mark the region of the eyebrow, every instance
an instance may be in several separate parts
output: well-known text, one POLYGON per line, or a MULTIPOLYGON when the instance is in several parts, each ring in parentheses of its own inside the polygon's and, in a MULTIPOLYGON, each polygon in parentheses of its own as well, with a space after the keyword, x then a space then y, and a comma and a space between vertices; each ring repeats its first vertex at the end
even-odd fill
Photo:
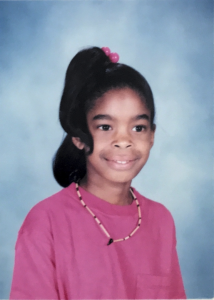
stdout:
POLYGON ((93 118, 93 120, 112 120, 113 119, 110 115, 104 114, 97 114, 99 115, 95 115, 93 118))
POLYGON ((146 114, 140 114, 142 115, 138 115, 132 119, 136 120, 139 120, 144 119, 149 120, 149 116, 146 114))
MULTIPOLYGON (((113 120, 113 119, 110 115, 106 114, 97 114, 99 115, 95 115, 93 118, 93 120, 113 120)), ((144 119, 149 120, 149 116, 146 114, 140 114, 142 115, 138 115, 133 118, 133 120, 139 120, 144 119)))

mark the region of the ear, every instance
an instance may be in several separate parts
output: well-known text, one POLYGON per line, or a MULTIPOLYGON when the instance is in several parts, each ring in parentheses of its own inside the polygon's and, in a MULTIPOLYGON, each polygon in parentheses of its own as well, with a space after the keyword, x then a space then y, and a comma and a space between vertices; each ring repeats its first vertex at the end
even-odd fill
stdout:
POLYGON ((79 137, 72 137, 72 141, 75 146, 80 150, 84 149, 85 145, 86 144, 82 143, 79 137))
POLYGON ((156 126, 157 125, 153 124, 151 135, 151 143, 150 141, 151 149, 154 143, 154 140, 156 128, 156 126))

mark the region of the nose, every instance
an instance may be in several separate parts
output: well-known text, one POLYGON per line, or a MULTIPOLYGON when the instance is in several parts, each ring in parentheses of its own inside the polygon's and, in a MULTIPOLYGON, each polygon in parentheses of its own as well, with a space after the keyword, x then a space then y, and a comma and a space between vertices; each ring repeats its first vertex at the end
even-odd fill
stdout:
POLYGON ((120 133, 118 132, 113 142, 114 147, 115 147, 123 149, 127 148, 132 146, 132 142, 131 138, 129 134, 124 132, 122 133, 120 133))

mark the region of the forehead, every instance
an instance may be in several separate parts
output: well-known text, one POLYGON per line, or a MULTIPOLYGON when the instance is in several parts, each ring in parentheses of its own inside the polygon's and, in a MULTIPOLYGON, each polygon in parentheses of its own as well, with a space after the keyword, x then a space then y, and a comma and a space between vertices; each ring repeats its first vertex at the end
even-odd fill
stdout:
POLYGON ((135 115, 142 114, 144 113, 149 114, 149 110, 147 108, 144 100, 133 90, 129 88, 122 88, 124 89, 119 89, 111 90, 107 92, 101 97, 96 100, 95 104, 91 110, 89 111, 89 115, 91 116, 96 114, 103 113, 108 114, 114 116, 123 116, 132 117, 135 115))

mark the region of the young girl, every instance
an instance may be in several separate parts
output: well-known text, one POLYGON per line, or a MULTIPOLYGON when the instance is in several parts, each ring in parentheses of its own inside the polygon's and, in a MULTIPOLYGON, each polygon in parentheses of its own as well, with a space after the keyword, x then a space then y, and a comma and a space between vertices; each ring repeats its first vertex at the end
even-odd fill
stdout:
POLYGON ((152 92, 145 78, 131 67, 118 63, 118 54, 110 52, 108 47, 101 48, 93 47, 79 52, 71 61, 66 72, 65 84, 60 105, 60 122, 67 134, 53 161, 53 170, 55 178, 64 189, 34 206, 27 216, 19 232, 16 248, 15 264, 10 299, 159 299, 186 298, 176 250, 176 242, 174 222, 170 213, 163 205, 148 199, 138 193, 131 185, 131 181, 145 165, 154 142, 155 125, 154 120, 155 110, 152 92))

